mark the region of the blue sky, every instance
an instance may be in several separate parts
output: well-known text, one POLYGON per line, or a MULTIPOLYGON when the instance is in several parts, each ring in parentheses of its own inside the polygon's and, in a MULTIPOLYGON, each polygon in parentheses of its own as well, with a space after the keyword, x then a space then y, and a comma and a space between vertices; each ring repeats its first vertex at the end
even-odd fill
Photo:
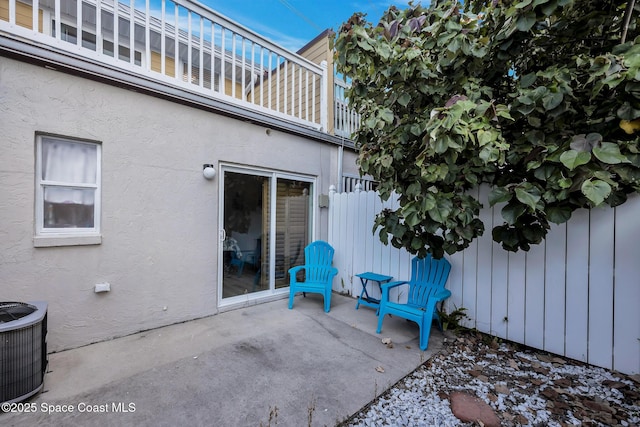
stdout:
POLYGON ((200 0, 201 2, 230 19, 254 31, 289 50, 296 51, 306 44, 327 28, 337 31, 342 23, 346 21, 355 12, 362 12, 367 14, 367 21, 377 23, 383 12, 393 4, 401 8, 406 8, 408 1, 386 0, 238 0, 200 0))

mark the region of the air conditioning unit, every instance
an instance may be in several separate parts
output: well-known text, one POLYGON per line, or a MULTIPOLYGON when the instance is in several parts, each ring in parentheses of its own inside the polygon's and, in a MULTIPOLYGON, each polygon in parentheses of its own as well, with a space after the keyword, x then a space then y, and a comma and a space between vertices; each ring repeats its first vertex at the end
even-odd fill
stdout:
POLYGON ((0 402, 18 402, 24 400, 40 391, 43 386, 44 377, 47 366, 47 349, 46 345, 47 325, 47 302, 24 303, 20 302, 0 302, 0 402))

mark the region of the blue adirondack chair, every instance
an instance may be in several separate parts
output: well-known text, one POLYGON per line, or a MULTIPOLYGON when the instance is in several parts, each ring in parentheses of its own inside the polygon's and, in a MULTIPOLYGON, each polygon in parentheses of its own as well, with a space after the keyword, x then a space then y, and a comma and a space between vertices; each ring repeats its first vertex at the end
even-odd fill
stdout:
MULTIPOLYGON (((235 251, 230 251, 231 258, 230 260, 230 264, 231 266, 235 266, 237 269, 237 276, 240 277, 242 276, 245 263, 244 259, 239 257, 235 251)), ((246 256, 246 254, 243 255, 246 256)))
POLYGON ((448 298, 452 293, 444 288, 451 268, 450 262, 443 258, 436 260, 429 254, 423 259, 416 257, 412 259, 412 267, 411 280, 390 282, 381 286, 382 290, 379 313, 377 333, 381 333, 382 325, 385 315, 390 314, 416 322, 420 329, 420 348, 423 352, 427 349, 431 326, 433 319, 437 321, 441 329, 439 317, 436 310, 436 304, 448 298), (402 285, 408 285, 409 289, 407 303, 402 304, 389 301, 389 290, 402 285))
POLYGON ((304 249, 305 257, 305 265, 297 266, 289 269, 290 283, 289 309, 293 309, 294 297, 297 292, 303 292, 303 296, 306 296, 306 292, 323 294, 324 298, 324 311, 329 312, 330 308, 332 289, 332 283, 333 277, 339 272, 336 268, 331 266, 334 254, 334 250, 326 241, 315 241, 310 244, 304 249), (305 280, 301 282, 297 281, 297 275, 299 271, 304 271, 305 280))

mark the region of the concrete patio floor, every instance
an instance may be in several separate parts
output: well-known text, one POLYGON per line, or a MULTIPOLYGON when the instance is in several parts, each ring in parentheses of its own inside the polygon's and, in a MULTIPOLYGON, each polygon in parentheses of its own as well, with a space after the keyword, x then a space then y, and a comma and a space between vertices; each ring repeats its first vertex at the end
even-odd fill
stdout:
POLYGON ((386 317, 381 335, 375 333, 377 318, 373 309, 365 307, 355 310, 355 299, 334 294, 330 313, 323 313, 321 295, 308 294, 306 298, 296 297, 294 310, 287 310, 287 299, 222 313, 214 316, 161 328, 50 355, 43 392, 28 401, 33 413, 0 413, 0 424, 5 426, 60 425, 97 426, 170 426, 179 425, 208 426, 333 426, 344 420, 441 349, 443 336, 437 329, 432 331, 428 351, 419 351, 417 325, 398 318, 386 317), (380 341, 386 336, 394 345, 390 347, 380 341))

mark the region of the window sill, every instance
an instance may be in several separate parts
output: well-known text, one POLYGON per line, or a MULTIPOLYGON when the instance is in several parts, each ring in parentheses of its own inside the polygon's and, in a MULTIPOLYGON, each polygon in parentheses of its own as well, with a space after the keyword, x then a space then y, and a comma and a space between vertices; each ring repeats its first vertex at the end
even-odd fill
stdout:
POLYGON ((49 247, 70 246, 93 245, 98 245, 102 243, 102 235, 83 235, 71 236, 67 235, 65 236, 34 236, 34 247, 49 247))

